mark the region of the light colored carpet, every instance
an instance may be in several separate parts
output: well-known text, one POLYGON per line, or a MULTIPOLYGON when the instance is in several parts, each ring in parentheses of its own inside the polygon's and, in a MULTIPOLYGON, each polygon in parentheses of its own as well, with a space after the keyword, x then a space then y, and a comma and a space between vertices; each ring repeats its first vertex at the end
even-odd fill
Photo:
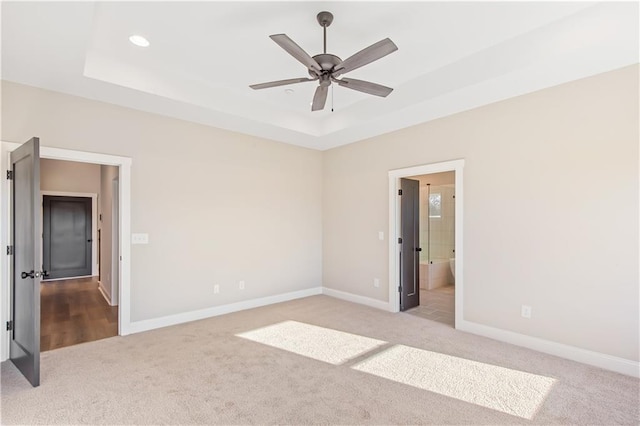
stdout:
POLYGON ((124 337, 116 337, 42 353, 42 386, 33 389, 9 362, 2 363, 1 418, 3 424, 530 424, 639 424, 640 380, 461 332, 440 323, 405 314, 393 314, 320 295, 308 298, 124 337))

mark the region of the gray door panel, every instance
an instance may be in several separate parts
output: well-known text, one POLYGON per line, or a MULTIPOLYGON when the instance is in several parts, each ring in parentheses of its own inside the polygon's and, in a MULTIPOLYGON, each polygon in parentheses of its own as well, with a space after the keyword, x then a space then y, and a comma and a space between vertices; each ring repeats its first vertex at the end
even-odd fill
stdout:
POLYGON ((419 283, 419 181, 408 179, 401 179, 401 238, 402 240, 400 254, 401 275, 400 310, 404 311, 419 305, 420 296, 419 283))
POLYGON ((12 299, 12 315, 13 329, 10 335, 10 359, 34 387, 39 385, 40 379, 40 281, 41 263, 40 192, 40 179, 39 138, 33 138, 10 154, 11 168, 13 172, 12 191, 13 198, 12 203, 12 230, 14 251, 13 260, 11 293, 12 299))
POLYGON ((44 267, 50 279, 74 277, 91 275, 92 271, 92 199, 88 197, 43 196, 43 243, 44 267))

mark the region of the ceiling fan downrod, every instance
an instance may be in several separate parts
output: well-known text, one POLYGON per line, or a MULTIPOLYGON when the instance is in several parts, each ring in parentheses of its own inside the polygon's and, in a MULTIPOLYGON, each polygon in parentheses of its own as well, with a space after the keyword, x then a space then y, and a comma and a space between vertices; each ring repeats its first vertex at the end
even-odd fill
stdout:
POLYGON ((326 37, 327 33, 327 27, 330 26, 334 18, 330 12, 326 11, 321 11, 323 12, 318 13, 317 18, 318 22, 323 28, 324 54, 328 53, 327 52, 327 41, 326 37))

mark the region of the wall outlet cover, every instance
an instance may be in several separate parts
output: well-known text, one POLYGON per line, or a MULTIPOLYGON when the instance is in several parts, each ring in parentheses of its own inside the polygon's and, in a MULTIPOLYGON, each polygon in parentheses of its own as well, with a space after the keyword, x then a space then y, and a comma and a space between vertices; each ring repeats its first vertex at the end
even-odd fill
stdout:
POLYGON ((149 235, 146 233, 133 233, 131 236, 131 244, 148 244, 149 242, 149 235))

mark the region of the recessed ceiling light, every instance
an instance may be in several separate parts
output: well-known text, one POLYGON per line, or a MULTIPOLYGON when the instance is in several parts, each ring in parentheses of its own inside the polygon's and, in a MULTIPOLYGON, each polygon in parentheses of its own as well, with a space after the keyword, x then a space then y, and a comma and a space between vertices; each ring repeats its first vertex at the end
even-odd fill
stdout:
POLYGON ((139 35, 134 34, 129 37, 130 42, 137 46, 142 47, 148 47, 150 44, 148 40, 144 37, 139 35))
POLYGON ((294 89, 288 88, 286 90, 285 88, 285 93, 288 95, 290 95, 294 93, 294 89))

